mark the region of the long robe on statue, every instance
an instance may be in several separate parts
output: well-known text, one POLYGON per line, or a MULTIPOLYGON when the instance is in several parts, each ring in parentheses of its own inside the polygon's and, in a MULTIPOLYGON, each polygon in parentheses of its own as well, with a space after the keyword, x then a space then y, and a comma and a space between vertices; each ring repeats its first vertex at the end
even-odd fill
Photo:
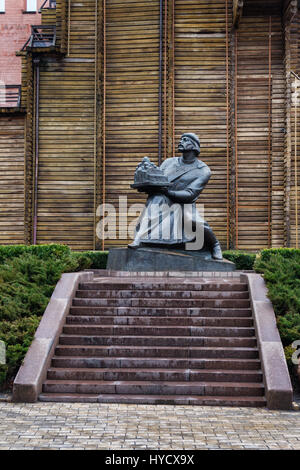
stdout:
POLYGON ((196 230, 201 230, 206 223, 196 208, 196 201, 209 180, 211 175, 211 171, 205 163, 198 159, 191 163, 185 163, 182 157, 174 157, 168 159, 163 162, 160 168, 168 178, 170 185, 168 189, 168 195, 160 193, 149 195, 144 209, 140 217, 136 227, 135 239, 137 239, 144 244, 176 245, 195 241, 196 236, 196 230))

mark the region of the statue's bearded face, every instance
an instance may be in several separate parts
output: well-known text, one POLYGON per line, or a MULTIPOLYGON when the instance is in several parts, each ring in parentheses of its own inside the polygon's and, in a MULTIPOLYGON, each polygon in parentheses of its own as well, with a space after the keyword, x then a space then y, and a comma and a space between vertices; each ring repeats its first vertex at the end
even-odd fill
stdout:
POLYGON ((178 146, 178 151, 182 152, 185 151, 194 150, 195 148, 193 141, 187 136, 183 135, 180 139, 178 146))

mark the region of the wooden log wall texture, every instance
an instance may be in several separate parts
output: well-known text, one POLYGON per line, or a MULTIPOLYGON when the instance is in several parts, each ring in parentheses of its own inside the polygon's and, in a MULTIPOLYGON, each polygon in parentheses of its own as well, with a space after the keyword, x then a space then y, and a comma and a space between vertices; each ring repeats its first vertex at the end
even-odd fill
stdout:
MULTIPOLYGON (((291 93, 290 114, 291 136, 291 147, 290 188, 290 246, 299 248, 300 230, 300 145, 300 80, 295 79, 294 75, 290 75, 291 93), (295 82, 296 84, 296 97, 295 94, 295 82)), ((298 12, 294 17, 290 26, 291 46, 291 70, 300 76, 300 16, 298 12)))
POLYGON ((25 88, 26 90, 26 105, 25 128, 25 143, 24 166, 24 183, 25 185, 24 190, 25 194, 24 201, 24 239, 26 244, 32 243, 32 232, 33 210, 33 188, 34 154, 34 125, 33 121, 34 107, 34 79, 32 53, 28 53, 27 55, 22 57, 22 61, 24 64, 22 75, 22 93, 25 88))
POLYGON ((0 244, 20 244, 24 243, 24 115, 13 115, 0 116, 0 174, 1 182, 0 205, 0 244))
MULTIPOLYGON (((205 217, 212 227, 224 248, 228 247, 227 240, 230 224, 229 200, 227 194, 229 190, 229 175, 227 166, 230 159, 230 143, 229 112, 230 112, 228 83, 229 77, 229 51, 226 47, 226 40, 229 47, 230 33, 232 25, 232 1, 216 0, 209 2, 202 0, 175 0, 175 42, 174 46, 175 64, 175 95, 174 99, 175 117, 175 150, 181 133, 189 131, 196 133, 201 139, 201 151, 200 158, 212 169, 212 178, 200 197, 198 202, 205 205, 205 217), (226 2, 228 11, 226 16, 226 2)), ((179 156, 176 150, 175 154, 179 156)))
POLYGON ((48 8, 48 9, 43 10, 42 15, 42 24, 45 25, 56 25, 56 21, 58 16, 58 10, 53 8, 52 9, 48 8))
MULTIPOLYGON (((145 202, 146 197, 130 188, 134 175, 135 168, 144 156, 149 156, 157 165, 158 161, 158 135, 159 51, 159 0, 143 1, 137 1, 105 0, 106 20, 103 31, 106 43, 106 49, 105 74, 103 78, 105 82, 105 111, 103 117, 105 121, 105 131, 102 137, 104 141, 105 162, 102 170, 105 178, 103 182, 104 187, 103 196, 105 203, 112 204, 117 208, 119 204, 119 196, 128 196, 128 205, 140 202, 145 202)), ((105 246, 125 245, 127 239, 106 239, 105 246)), ((119 218, 118 223, 122 229, 126 223, 119 218)), ((133 216, 127 222, 132 222, 133 216)))
MULTIPOLYGON (((247 2, 236 35, 232 36, 232 1, 166 0, 163 4, 163 56, 162 99, 163 157, 179 156, 176 149, 179 136, 186 131, 196 132, 201 140, 201 157, 211 168, 214 175, 198 201, 205 204, 205 216, 224 246, 253 250, 288 243, 284 228, 288 219, 285 184, 287 155, 284 130, 287 122, 285 110, 287 72, 284 54, 284 41, 278 2, 273 1, 270 11, 257 2, 247 2)), ((80 250, 125 245, 128 239, 117 236, 103 243, 95 238, 95 210, 101 201, 118 207, 119 197, 128 195, 128 204, 145 201, 145 196, 130 189, 136 165, 145 154, 158 163, 159 92, 159 0, 144 1, 132 0, 58 0, 56 18, 59 51, 67 55, 43 55, 40 68, 40 101, 38 209, 37 243, 62 242, 80 250)), ((291 244, 295 243, 295 177, 291 177, 291 244)), ((291 62, 298 73, 298 59, 297 26, 290 32, 294 39, 291 50, 291 62)), ((30 85, 28 80, 23 86, 28 105, 30 126, 33 118, 30 85)), ((30 56, 23 60, 25 77, 30 75, 30 56)), ((42 21, 48 25, 53 12, 46 12, 42 21)), ((26 166, 30 185, 29 149, 26 166)), ((26 133, 34 138, 34 130, 27 128, 26 133)), ((292 129, 294 110, 292 106, 290 116, 292 129)), ((118 223, 124 228, 126 222, 119 219, 118 223)))
POLYGON ((235 54, 236 66, 235 70, 237 98, 236 102, 237 146, 236 152, 237 172, 236 182, 237 188, 236 208, 237 212, 237 232, 235 244, 236 248, 255 250, 272 246, 282 246, 284 242, 284 136, 285 116, 284 112, 285 90, 285 81, 283 55, 283 42, 281 20, 279 16, 243 16, 238 29, 235 54))
POLYGON ((69 39, 69 54, 63 57, 45 57, 40 64, 39 151, 38 199, 37 224, 37 244, 54 242, 65 243, 78 250, 94 249, 94 175, 95 99, 95 36, 97 16, 95 12, 95 0, 83 0, 79 3, 71 0, 69 21, 67 25, 67 35, 69 39))

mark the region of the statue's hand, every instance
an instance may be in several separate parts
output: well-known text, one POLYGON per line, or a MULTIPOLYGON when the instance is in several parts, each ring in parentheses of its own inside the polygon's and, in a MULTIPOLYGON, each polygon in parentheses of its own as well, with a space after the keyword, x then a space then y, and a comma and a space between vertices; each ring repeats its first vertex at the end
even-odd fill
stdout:
POLYGON ((161 193, 167 195, 168 195, 168 191, 169 191, 168 187, 162 187, 161 189, 161 193))
POLYGON ((163 187, 147 186, 149 187, 144 187, 143 190, 145 192, 149 195, 153 195, 166 194, 166 196, 168 192, 168 188, 167 187, 163 187))

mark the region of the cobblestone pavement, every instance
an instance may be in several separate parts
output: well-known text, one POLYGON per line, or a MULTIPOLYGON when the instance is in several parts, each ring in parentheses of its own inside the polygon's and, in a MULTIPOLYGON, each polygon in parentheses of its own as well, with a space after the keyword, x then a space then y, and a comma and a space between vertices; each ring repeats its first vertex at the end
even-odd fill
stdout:
POLYGON ((300 412, 270 411, 266 409, 160 405, 70 404, 64 403, 46 403, 24 404, 0 403, 0 449, 97 449, 114 450, 127 449, 177 450, 188 449, 300 449, 300 412))

